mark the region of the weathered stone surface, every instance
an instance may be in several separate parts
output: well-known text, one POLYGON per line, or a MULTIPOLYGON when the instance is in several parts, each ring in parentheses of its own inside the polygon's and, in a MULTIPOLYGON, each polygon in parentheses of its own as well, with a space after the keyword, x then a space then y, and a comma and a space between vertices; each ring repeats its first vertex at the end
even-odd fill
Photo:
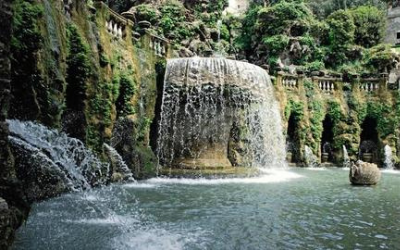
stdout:
POLYGON ((114 127, 112 139, 111 144, 118 152, 133 174, 134 178, 140 179, 154 175, 155 171, 154 167, 157 165, 157 160, 155 156, 150 147, 144 145, 137 140, 135 136, 138 132, 138 128, 134 125, 136 124, 135 117, 125 117, 117 121, 114 127))
POLYGON ((354 185, 375 185, 379 182, 381 175, 380 171, 376 164, 363 162, 359 160, 355 164, 353 163, 350 169, 350 175, 349 173, 350 182, 354 185))
POLYGON ((15 167, 18 179, 21 181, 28 202, 33 202, 56 196, 62 193, 72 190, 68 180, 65 175, 65 173, 39 149, 32 146, 16 138, 10 137, 10 145, 14 156, 15 154, 15 167))
POLYGON ((9 147, 7 138, 8 134, 8 128, 5 122, 9 108, 10 98, 10 83, 11 79, 10 74, 11 69, 10 56, 11 24, 12 19, 11 4, 12 0, 2 0, 0 3, 0 87, 0 198, 0 225, 0 249, 8 249, 14 238, 14 232, 22 223, 27 216, 30 208, 24 197, 20 184, 15 177, 14 162, 9 147))

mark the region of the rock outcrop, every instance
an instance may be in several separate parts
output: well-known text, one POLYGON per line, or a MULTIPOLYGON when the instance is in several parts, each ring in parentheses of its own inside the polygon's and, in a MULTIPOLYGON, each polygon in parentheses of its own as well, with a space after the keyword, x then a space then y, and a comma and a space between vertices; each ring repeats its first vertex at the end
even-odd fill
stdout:
POLYGON ((355 164, 353 163, 350 169, 350 175, 349 173, 350 182, 354 185, 375 185, 379 182, 381 175, 380 171, 376 164, 363 162, 358 160, 355 164))
POLYGON ((0 249, 7 249, 11 244, 14 238, 14 231, 22 224, 23 220, 27 217, 30 207, 26 201, 20 185, 15 175, 14 161, 10 151, 7 138, 8 134, 8 128, 5 121, 9 109, 10 97, 11 66, 10 59, 11 21, 12 21, 11 0, 2 0, 0 3, 0 28, 1 32, 0 39, 0 249))

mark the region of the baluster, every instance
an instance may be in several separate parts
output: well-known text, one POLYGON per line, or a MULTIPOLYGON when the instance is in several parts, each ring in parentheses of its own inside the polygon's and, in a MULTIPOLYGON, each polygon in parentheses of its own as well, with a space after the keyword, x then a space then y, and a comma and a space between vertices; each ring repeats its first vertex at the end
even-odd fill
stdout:
POLYGON ((112 28, 113 30, 112 26, 113 28, 113 24, 111 20, 110 21, 108 25, 108 32, 111 33, 112 33, 112 28))
POLYGON ((117 36, 118 32, 118 24, 116 23, 114 24, 113 35, 116 36, 117 36))
POLYGON ((162 52, 161 50, 163 56, 164 55, 166 54, 166 48, 163 42, 162 47, 162 52))
POLYGON ((320 80, 319 83, 319 89, 322 90, 322 84, 320 80))
POLYGON ((379 88, 379 84, 377 83, 375 83, 375 90, 377 91, 379 88))
POLYGON ((122 38, 122 29, 123 28, 119 27, 118 32, 118 36, 121 40, 122 38))

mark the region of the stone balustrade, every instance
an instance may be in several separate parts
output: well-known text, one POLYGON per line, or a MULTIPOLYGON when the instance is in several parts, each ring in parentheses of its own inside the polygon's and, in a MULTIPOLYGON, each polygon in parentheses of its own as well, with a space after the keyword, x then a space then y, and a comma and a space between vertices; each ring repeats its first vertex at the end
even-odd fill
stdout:
POLYGON ((130 20, 120 15, 108 7, 105 3, 101 2, 96 2, 95 4, 95 8, 99 8, 97 9, 103 8, 107 10, 108 14, 109 14, 104 26, 108 33, 114 37, 119 40, 124 40, 127 34, 127 29, 132 29, 134 25, 133 21, 130 20))
POLYGON ((380 79, 378 78, 373 78, 367 79, 369 78, 363 78, 365 79, 361 79, 359 86, 359 87, 361 91, 370 93, 373 92, 378 92, 380 88, 380 79))
POLYGON ((335 82, 340 81, 342 80, 338 78, 328 78, 316 77, 312 80, 317 83, 319 90, 323 92, 324 93, 332 94, 336 91, 336 87, 335 82))
POLYGON ((287 89, 297 89, 298 87, 298 80, 297 76, 284 75, 282 78, 282 85, 287 89))
POLYGON ((168 41, 165 39, 152 34, 147 33, 150 35, 150 39, 149 48, 153 50, 155 55, 158 56, 163 57, 167 55, 168 49, 168 41))
POLYGON ((117 23, 112 20, 108 21, 106 21, 105 26, 107 29, 108 33, 109 33, 115 37, 119 39, 123 39, 124 35, 125 32, 123 31, 125 28, 121 26, 117 23))

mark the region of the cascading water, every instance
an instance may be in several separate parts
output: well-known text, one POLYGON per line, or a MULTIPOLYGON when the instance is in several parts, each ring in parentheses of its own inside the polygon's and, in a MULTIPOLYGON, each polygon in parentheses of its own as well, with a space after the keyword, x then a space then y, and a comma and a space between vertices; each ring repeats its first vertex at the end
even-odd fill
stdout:
POLYGON ((392 150, 390 146, 388 145, 387 144, 384 148, 384 165, 386 169, 394 169, 393 159, 392 150))
POLYGON ((350 157, 349 157, 347 149, 345 145, 343 145, 343 167, 345 168, 349 168, 350 166, 350 157))
POLYGON ((311 149, 307 146, 305 146, 305 160, 308 167, 314 168, 319 166, 318 160, 316 156, 313 153, 311 149))
MULTIPOLYGON (((63 176, 67 183, 63 183, 68 186, 70 190, 74 190, 85 189, 103 184, 109 181, 110 177, 110 165, 101 161, 97 158, 93 152, 86 148, 83 142, 77 139, 68 137, 67 135, 56 130, 51 130, 42 125, 31 122, 23 122, 16 120, 7 120, 10 131, 9 141, 17 147, 22 147, 33 152, 39 152, 41 155, 32 155, 32 157, 39 157, 49 162, 48 167, 61 173, 64 173, 63 176)), ((119 164, 123 170, 119 171, 126 176, 125 180, 133 176, 126 171, 126 166, 119 164)), ((111 152, 115 156, 115 152, 108 146, 111 152)))
POLYGON ((267 73, 262 69, 252 64, 220 58, 185 58, 169 60, 166 69, 157 146, 157 155, 161 165, 169 167, 188 167, 192 168, 237 166, 276 167, 285 165, 285 141, 283 135, 279 107, 274 95, 274 89, 267 73))

